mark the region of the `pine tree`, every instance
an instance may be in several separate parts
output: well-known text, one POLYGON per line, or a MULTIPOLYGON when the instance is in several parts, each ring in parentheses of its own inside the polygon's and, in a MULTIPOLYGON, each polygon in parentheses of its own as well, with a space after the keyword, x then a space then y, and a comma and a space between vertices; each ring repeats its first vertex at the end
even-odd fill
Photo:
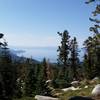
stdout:
POLYGON ((28 71, 27 69, 28 63, 25 62, 27 61, 22 58, 19 63, 17 61, 17 94, 16 92, 17 97, 22 97, 23 96, 25 92, 24 87, 25 89, 25 82, 27 77, 28 71))
POLYGON ((95 49, 95 43, 92 37, 88 37, 88 39, 86 41, 84 41, 85 49, 86 50, 86 53, 84 57, 86 58, 84 60, 85 61, 85 64, 88 64, 85 67, 87 67, 87 68, 85 68, 86 69, 85 72, 87 73, 87 78, 90 78, 90 79, 96 76, 97 73, 96 71, 96 49, 95 49), (86 62, 88 62, 86 63, 86 62))
MULTIPOLYGON (((100 57, 99 59, 100 55, 100 42, 99 42, 97 37, 100 35, 99 33, 98 36, 94 36, 93 39, 93 46, 94 44, 93 48, 94 47, 93 49, 94 53, 93 51, 94 56, 93 54, 94 58, 93 56, 94 60, 94 64, 96 69, 96 76, 99 76, 100 78, 100 71, 99 73, 100 67, 100 57)), ((100 37, 99 36, 99 38, 100 38, 100 37)))
POLYGON ((7 43, 5 40, 3 44, 2 42, 1 52, 2 52, 0 55, 0 73, 2 80, 2 89, 4 89, 0 91, 3 91, 1 98, 1 99, 5 99, 10 100, 13 98, 15 92, 16 82, 16 70, 12 63, 12 60, 9 49, 7 47, 7 43), (9 91, 10 89, 10 93, 9 91))
MULTIPOLYGON (((98 69, 99 71, 100 69, 100 58, 99 60, 100 54, 100 21, 98 16, 100 15, 100 0, 87 0, 86 3, 86 4, 95 3, 96 5, 95 9, 92 13, 93 17, 88 19, 93 22, 94 22, 94 25, 92 27, 91 26, 89 30, 92 32, 93 32, 93 36, 92 40, 90 44, 92 45, 92 47, 90 51, 93 53, 91 55, 89 52, 88 56, 88 60, 89 60, 89 56, 91 58, 90 56, 93 55, 92 57, 92 59, 91 63, 95 66, 96 70, 95 74, 96 72, 96 76, 100 76, 98 69)), ((89 37, 88 40, 89 42, 89 37)))
POLYGON ((69 34, 67 30, 66 30, 62 33, 58 32, 59 36, 61 36, 61 45, 59 46, 57 51, 59 52, 58 57, 58 64, 62 66, 63 66, 62 70, 60 74, 61 74, 61 77, 60 78, 67 80, 68 74, 68 65, 69 61, 68 63, 69 48, 69 38, 70 38, 69 34))
POLYGON ((46 95, 51 96, 51 89, 49 88, 50 84, 48 84, 48 79, 50 79, 50 77, 51 77, 49 68, 48 63, 45 58, 44 58, 41 64, 39 64, 37 71, 37 94, 46 95))
POLYGON ((37 78, 35 77, 37 77, 35 73, 35 69, 36 65, 32 63, 32 59, 27 59, 27 63, 26 61, 27 67, 27 73, 25 81, 25 95, 29 96, 32 97, 30 96, 35 96, 36 94, 36 84, 37 78))
POLYGON ((59 52, 58 59, 58 63, 63 64, 65 66, 69 65, 68 64, 68 60, 69 48, 69 39, 70 37, 68 31, 65 30, 63 33, 58 32, 59 36, 61 36, 61 40, 62 38, 61 42, 61 46, 59 46, 57 51, 59 52))
MULTIPOLYGON (((4 35, 5 34, 0 33, 0 39, 2 39, 4 35)), ((1 43, 0 41, 0 50, 3 45, 2 41, 1 43)))
POLYGON ((77 41, 75 36, 74 39, 71 40, 70 47, 71 55, 70 60, 70 64, 71 68, 70 68, 72 72, 71 74, 72 78, 76 80, 79 79, 78 68, 79 70, 79 64, 78 51, 78 46, 77 41))

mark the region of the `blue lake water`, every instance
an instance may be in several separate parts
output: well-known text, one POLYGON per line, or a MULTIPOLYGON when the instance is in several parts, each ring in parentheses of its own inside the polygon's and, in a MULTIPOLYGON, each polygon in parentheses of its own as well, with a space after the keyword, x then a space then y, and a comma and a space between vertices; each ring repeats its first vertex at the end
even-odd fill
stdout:
MULTIPOLYGON (((57 55, 58 55, 57 51, 57 47, 16 47, 18 48, 14 47, 11 49, 13 49, 15 53, 19 56, 23 56, 31 58, 31 56, 34 60, 35 59, 39 61, 42 61, 44 57, 45 57, 45 58, 50 60, 50 62, 56 62, 57 60, 57 55)), ((80 56, 79 57, 82 62, 83 56, 83 51, 80 49, 81 52, 79 52, 80 56)))
POLYGON ((47 59, 48 59, 52 62, 56 62, 57 58, 57 48, 55 47, 40 47, 26 48, 20 48, 16 47, 18 48, 13 47, 14 52, 19 56, 32 57, 34 59, 39 60, 37 61, 42 61, 44 57, 47 59))

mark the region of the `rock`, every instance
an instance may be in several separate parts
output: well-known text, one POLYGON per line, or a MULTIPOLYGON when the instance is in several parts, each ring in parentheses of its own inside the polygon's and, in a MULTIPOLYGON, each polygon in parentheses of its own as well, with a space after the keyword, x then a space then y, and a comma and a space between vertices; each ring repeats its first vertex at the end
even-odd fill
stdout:
POLYGON ((100 80, 98 79, 100 78, 96 77, 91 80, 100 80))
POLYGON ((58 100, 58 98, 54 98, 46 96, 36 95, 35 98, 37 100, 58 100))
POLYGON ((53 80, 47 80, 46 83, 49 83, 53 80))
POLYGON ((71 97, 67 100, 95 100, 90 97, 77 96, 72 96, 74 97, 71 97))
POLYGON ((100 96, 100 84, 97 84, 93 90, 92 91, 92 95, 95 96, 100 96))
POLYGON ((75 81, 71 82, 72 86, 76 87, 79 86, 80 82, 79 84, 79 81, 75 81))
POLYGON ((52 95, 56 97, 61 95, 63 93, 56 93, 52 95))
POLYGON ((93 84, 98 84, 99 78, 97 77, 94 78, 88 83, 93 84))
POLYGON ((71 90, 76 91, 74 90, 78 90, 82 89, 78 87, 76 88, 72 86, 72 87, 62 89, 62 90, 67 92, 67 91, 71 90))
POLYGON ((86 88, 84 89, 88 88, 87 84, 84 88, 86 88))

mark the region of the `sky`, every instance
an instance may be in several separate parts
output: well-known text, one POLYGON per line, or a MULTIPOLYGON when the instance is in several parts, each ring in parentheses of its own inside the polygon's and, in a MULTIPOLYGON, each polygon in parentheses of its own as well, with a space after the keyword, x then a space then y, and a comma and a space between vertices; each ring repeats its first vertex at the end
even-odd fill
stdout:
POLYGON ((45 57, 50 59, 51 62, 56 61, 58 53, 57 54, 57 49, 58 45, 60 45, 61 38, 58 36, 57 32, 62 32, 65 30, 67 30, 72 39, 75 35, 75 37, 77 37, 79 48, 82 48, 83 41, 91 34, 89 31, 89 27, 91 26, 91 22, 89 20, 90 15, 91 17, 91 13, 94 9, 94 4, 87 5, 85 4, 85 0, 0 0, 0 33, 4 33, 5 37, 4 37, 8 43, 9 47, 17 52, 22 50, 22 52, 18 54, 20 56, 31 57, 31 56, 37 60, 41 60, 40 61, 45 57))
POLYGON ((57 47, 60 43, 60 38, 57 33, 58 32, 62 32, 67 29, 72 39, 74 36, 77 37, 77 41, 79 42, 79 46, 82 47, 83 41, 91 34, 89 31, 89 26, 91 25, 91 21, 90 23, 89 18, 93 9, 94 4, 87 5, 83 2, 85 2, 85 0, 0 0, 0 32, 5 34, 5 38, 10 46, 21 47, 57 47))

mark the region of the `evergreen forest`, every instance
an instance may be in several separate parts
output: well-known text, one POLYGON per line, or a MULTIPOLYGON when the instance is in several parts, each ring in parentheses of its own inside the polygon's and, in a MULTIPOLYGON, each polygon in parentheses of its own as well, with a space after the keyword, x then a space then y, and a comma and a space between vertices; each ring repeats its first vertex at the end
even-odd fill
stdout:
MULTIPOLYGON (((86 2, 85 2, 87 6, 92 6, 89 4, 97 2, 99 3, 93 8, 95 9, 91 14, 93 15, 92 19, 91 17, 89 18, 90 22, 90 23, 94 23, 92 27, 91 25, 89 29, 92 34, 84 40, 83 47, 80 49, 84 51, 84 53, 82 61, 80 59, 80 51, 77 40, 77 36, 72 37, 69 32, 67 28, 61 32, 56 32, 55 34, 60 37, 60 38, 57 51, 57 62, 53 63, 49 61, 49 60, 45 58, 41 61, 38 61, 32 58, 22 57, 20 57, 15 54, 13 54, 11 50, 8 45, 9 45, 9 41, 5 40, 5 33, 0 33, 0 100, 21 100, 21 98, 26 97, 30 100, 31 96, 34 100, 35 95, 40 95, 53 97, 57 97, 56 92, 56 91, 60 91, 60 89, 66 88, 71 86, 70 82, 75 81, 91 80, 96 77, 100 78, 100 17, 98 17, 100 13, 100 0, 86 0, 86 2)), ((25 100, 27 99, 22 99, 25 100)))

